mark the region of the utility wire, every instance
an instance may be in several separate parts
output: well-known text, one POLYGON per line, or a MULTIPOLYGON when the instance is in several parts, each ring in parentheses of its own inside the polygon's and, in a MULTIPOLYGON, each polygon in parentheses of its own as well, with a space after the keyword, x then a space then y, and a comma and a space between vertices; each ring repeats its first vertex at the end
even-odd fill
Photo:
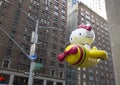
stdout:
POLYGON ((0 29, 9 39, 13 41, 22 52, 28 57, 30 56, 21 48, 21 46, 8 34, 1 26, 0 29))

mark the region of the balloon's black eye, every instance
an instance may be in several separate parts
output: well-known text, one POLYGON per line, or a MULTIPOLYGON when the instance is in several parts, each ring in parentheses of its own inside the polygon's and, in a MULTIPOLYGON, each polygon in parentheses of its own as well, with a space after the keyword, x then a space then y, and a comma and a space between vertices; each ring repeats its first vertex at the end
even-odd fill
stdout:
POLYGON ((81 35, 81 33, 78 34, 81 35))

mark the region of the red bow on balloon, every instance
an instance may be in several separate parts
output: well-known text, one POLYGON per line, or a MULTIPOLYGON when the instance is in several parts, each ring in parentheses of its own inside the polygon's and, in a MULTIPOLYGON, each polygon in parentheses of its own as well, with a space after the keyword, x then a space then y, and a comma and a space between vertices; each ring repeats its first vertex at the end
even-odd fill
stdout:
POLYGON ((84 25, 82 24, 78 26, 78 28, 82 28, 87 30, 90 31, 91 31, 92 27, 89 25, 84 25))
POLYGON ((72 54, 76 54, 78 51, 77 47, 72 47, 69 51, 65 51, 62 53, 58 55, 58 60, 62 62, 65 58, 66 56, 72 54))

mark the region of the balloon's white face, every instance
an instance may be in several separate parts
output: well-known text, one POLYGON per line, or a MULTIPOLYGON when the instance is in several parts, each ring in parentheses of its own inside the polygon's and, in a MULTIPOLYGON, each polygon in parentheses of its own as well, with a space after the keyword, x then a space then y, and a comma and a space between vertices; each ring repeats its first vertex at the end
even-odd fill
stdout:
POLYGON ((81 45, 88 44, 88 45, 92 44, 93 40, 94 42, 95 35, 93 30, 89 31, 85 29, 80 28, 82 29, 77 29, 73 31, 72 32, 70 36, 69 40, 71 44, 83 44, 81 45))

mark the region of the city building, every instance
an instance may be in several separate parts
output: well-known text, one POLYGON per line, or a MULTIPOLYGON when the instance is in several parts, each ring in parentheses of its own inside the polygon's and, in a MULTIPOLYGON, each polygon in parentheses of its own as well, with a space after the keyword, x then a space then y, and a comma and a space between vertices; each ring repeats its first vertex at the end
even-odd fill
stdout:
POLYGON ((120 33, 120 15, 119 17, 120 13, 120 4, 119 6, 120 1, 118 0, 113 0, 115 1, 109 0, 105 0, 106 4, 107 17, 108 21, 109 30, 110 34, 111 44, 112 50, 113 62, 115 74, 116 85, 120 85, 120 64, 119 60, 120 54, 119 56, 120 45, 120 41, 119 37, 120 33))
MULTIPOLYGON (((71 72, 75 72, 76 70, 77 75, 78 78, 76 79, 72 78, 74 79, 67 78, 67 85, 116 85, 115 82, 114 72, 113 67, 112 54, 111 49, 111 45, 110 41, 108 24, 106 20, 92 10, 87 6, 81 2, 78 2, 77 6, 75 6, 71 12, 67 12, 69 13, 68 16, 68 35, 70 35, 71 31, 76 29, 78 25, 83 24, 91 24, 94 30, 95 34, 95 40, 93 44, 91 45, 91 49, 94 45, 95 46, 99 49, 100 49, 104 50, 108 52, 109 59, 106 61, 100 61, 99 64, 98 63, 95 67, 87 68, 82 68, 78 69, 78 70, 73 68, 74 69, 71 69, 72 67, 69 69, 67 66, 67 70, 69 70, 70 71, 66 73, 69 75, 71 74, 71 72), (77 84, 73 82, 76 80, 77 84)), ((72 74, 71 77, 71 78, 75 76, 76 76, 76 74, 72 74)))
POLYGON ((105 1, 103 0, 68 0, 69 6, 70 7, 74 7, 72 6, 77 4, 77 2, 82 2, 83 3, 95 12, 99 15, 103 17, 105 19, 107 19, 106 12, 105 1))
MULTIPOLYGON (((30 54, 30 50, 32 33, 35 29, 36 22, 33 20, 35 20, 39 19, 38 38, 38 42, 36 48, 36 55, 38 56, 35 62, 38 63, 42 64, 43 66, 40 70, 36 71, 35 69, 34 73, 34 77, 33 84, 36 85, 65 85, 66 75, 66 66, 64 62, 62 63, 58 62, 57 58, 56 58, 59 53, 63 52, 65 44, 66 44, 66 38, 67 18, 67 1, 65 0, 0 0, 0 29, 2 29, 18 43, 22 49, 23 50, 29 55, 30 54)), ((5 79, 4 80, 0 82, 6 83, 10 85, 27 85, 28 81, 29 72, 31 60, 22 52, 16 44, 1 31, 0 32, 0 77, 5 79)))

